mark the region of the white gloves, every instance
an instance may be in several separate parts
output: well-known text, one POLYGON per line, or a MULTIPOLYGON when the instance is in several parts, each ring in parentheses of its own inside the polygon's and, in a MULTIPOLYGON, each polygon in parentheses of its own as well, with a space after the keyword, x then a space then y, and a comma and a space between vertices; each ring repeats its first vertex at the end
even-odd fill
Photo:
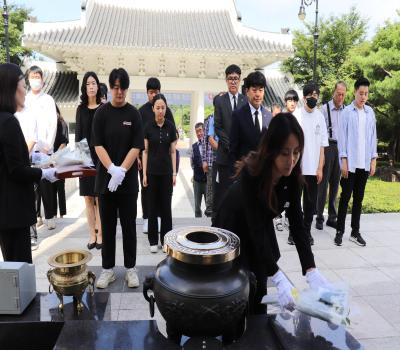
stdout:
POLYGON ((123 181, 127 170, 125 168, 116 166, 112 163, 109 167, 107 171, 111 176, 111 178, 108 185, 108 188, 110 192, 114 192, 117 190, 118 186, 122 184, 122 180, 123 181))
POLYGON ((294 287, 291 283, 283 273, 282 271, 278 270, 271 278, 272 281, 276 287, 278 291, 278 300, 280 305, 283 309, 285 308, 289 310, 289 311, 293 311, 295 303, 291 292, 294 287))
POLYGON ((45 168, 47 169, 42 169, 42 175, 41 179, 45 179, 53 183, 54 182, 58 180, 58 179, 56 176, 56 168, 45 168))
POLYGON ((306 273, 306 280, 309 285, 311 289, 317 289, 321 287, 324 288, 331 288, 330 284, 326 279, 319 271, 317 268, 314 269, 306 273))

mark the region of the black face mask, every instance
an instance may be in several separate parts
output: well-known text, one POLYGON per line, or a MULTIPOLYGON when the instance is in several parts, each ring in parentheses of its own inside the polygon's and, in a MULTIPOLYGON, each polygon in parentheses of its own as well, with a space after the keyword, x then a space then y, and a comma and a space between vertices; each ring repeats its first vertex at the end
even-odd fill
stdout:
POLYGON ((317 99, 313 97, 310 97, 306 99, 306 103, 307 105, 310 109, 314 109, 317 104, 317 99))

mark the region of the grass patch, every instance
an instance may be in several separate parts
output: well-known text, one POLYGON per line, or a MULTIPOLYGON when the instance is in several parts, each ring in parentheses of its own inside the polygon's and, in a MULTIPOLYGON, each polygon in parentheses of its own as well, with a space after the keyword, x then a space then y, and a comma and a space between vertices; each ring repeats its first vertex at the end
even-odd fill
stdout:
MULTIPOLYGON (((362 205, 362 213, 379 213, 400 212, 400 182, 387 182, 373 177, 368 179, 365 191, 365 193, 362 205)), ((351 212, 352 204, 352 197, 349 203, 349 212, 351 212)), ((339 188, 338 200, 340 197, 340 186, 339 188)))

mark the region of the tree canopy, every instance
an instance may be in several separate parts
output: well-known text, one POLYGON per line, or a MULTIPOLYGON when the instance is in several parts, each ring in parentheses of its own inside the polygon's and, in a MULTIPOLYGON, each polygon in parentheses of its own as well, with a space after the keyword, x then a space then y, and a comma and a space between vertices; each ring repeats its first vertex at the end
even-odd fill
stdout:
MULTIPOLYGON (((9 20, 9 39, 10 59, 11 63, 20 64, 25 57, 30 55, 31 51, 21 45, 21 40, 23 32, 23 23, 29 19, 30 10, 24 7, 18 6, 13 4, 8 6, 9 20)), ((4 29, 3 8, 1 8, 0 13, 1 18, 0 23, 1 28, 0 31, 0 40, 1 44, 0 49, 0 62, 5 64, 6 60, 6 53, 5 44, 4 29)))

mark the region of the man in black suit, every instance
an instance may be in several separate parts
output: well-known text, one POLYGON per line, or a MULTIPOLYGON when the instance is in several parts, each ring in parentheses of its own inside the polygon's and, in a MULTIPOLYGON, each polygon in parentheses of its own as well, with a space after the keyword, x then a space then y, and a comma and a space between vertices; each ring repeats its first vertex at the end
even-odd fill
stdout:
POLYGON ((228 92, 223 95, 216 98, 214 114, 215 132, 219 140, 219 144, 216 159, 216 169, 217 173, 215 179, 213 209, 213 213, 216 213, 220 202, 222 198, 232 181, 231 179, 232 173, 232 161, 229 150, 230 146, 230 142, 229 138, 231 126, 232 112, 246 104, 246 100, 245 96, 239 93, 241 70, 237 65, 232 64, 226 68, 225 73, 228 92))
POLYGON ((256 149, 259 143, 262 133, 267 129, 272 118, 272 114, 262 106, 266 84, 265 76, 261 72, 257 71, 249 74, 245 80, 245 86, 248 102, 240 108, 235 110, 232 114, 232 120, 230 133, 229 137, 230 141, 230 152, 231 158, 235 161, 239 160, 250 152, 256 149))
POLYGON ((204 138, 204 124, 200 122, 195 125, 195 130, 198 141, 192 144, 191 165, 193 172, 193 186, 194 190, 195 212, 195 217, 202 217, 201 205, 202 197, 206 203, 207 174, 204 172, 203 167, 202 157, 204 138))

